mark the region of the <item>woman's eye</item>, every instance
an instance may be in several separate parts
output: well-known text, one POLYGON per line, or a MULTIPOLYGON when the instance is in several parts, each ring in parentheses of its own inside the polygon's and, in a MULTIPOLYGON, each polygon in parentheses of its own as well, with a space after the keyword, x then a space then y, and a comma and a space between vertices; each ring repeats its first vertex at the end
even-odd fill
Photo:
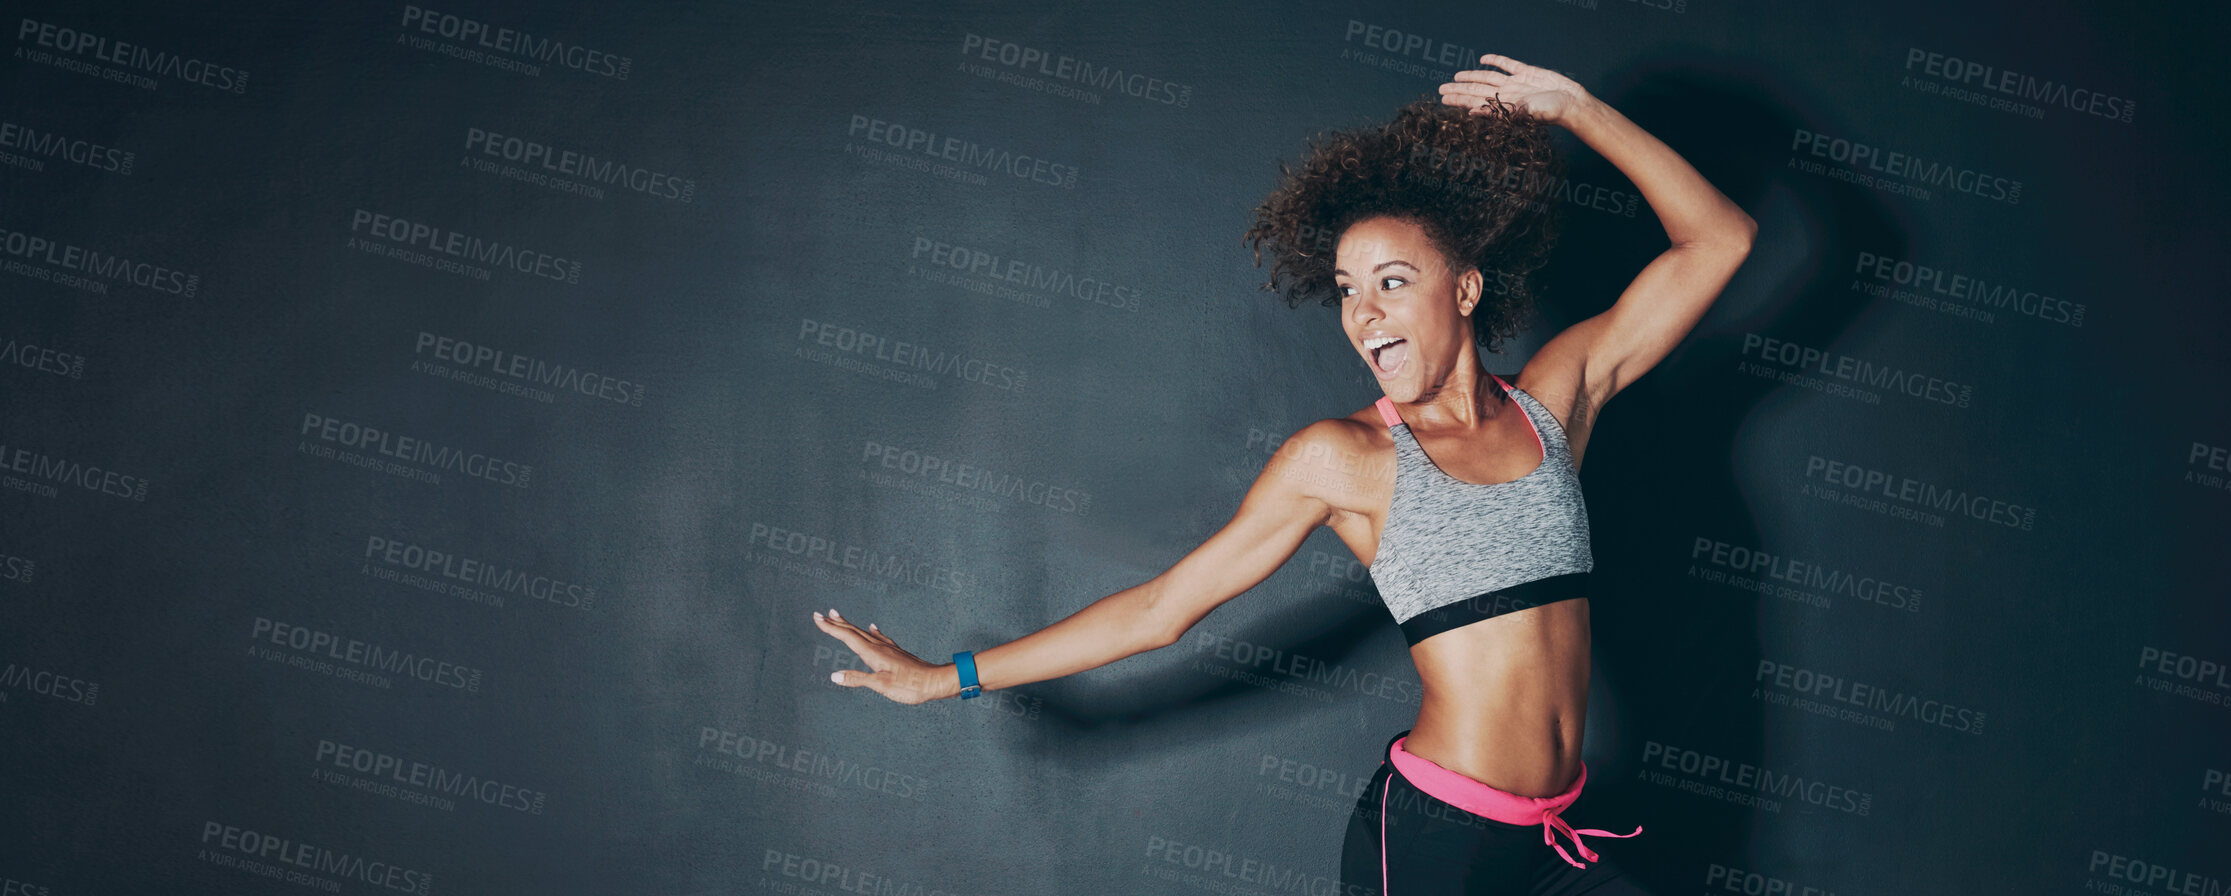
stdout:
POLYGON ((1351 286, 1341 285, 1338 289, 1340 297, 1344 299, 1352 296, 1356 294, 1356 290, 1351 286))
POLYGON ((1383 290, 1390 290, 1398 287, 1405 282, 1402 278, 1394 277, 1386 277, 1381 280, 1380 288, 1383 290))

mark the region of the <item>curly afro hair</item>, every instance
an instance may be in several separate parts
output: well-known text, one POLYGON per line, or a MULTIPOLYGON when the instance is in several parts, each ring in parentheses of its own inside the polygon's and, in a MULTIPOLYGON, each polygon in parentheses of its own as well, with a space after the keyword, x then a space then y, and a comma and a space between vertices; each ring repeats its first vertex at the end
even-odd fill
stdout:
POLYGON ((1280 293, 1293 308, 1313 299, 1334 307, 1340 299, 1333 275, 1336 241, 1348 227, 1364 219, 1385 216, 1417 222, 1457 272, 1476 266, 1486 279, 1480 302, 1471 315, 1477 340, 1491 352, 1518 332, 1535 299, 1528 276, 1544 264, 1556 240, 1553 191, 1563 176, 1563 160, 1553 148, 1549 127, 1517 107, 1494 100, 1478 113, 1427 97, 1408 104, 1384 125, 1334 133, 1312 141, 1306 158, 1295 168, 1282 163, 1280 184, 1256 209, 1244 240, 1261 266, 1266 249, 1273 261, 1265 289, 1280 293))

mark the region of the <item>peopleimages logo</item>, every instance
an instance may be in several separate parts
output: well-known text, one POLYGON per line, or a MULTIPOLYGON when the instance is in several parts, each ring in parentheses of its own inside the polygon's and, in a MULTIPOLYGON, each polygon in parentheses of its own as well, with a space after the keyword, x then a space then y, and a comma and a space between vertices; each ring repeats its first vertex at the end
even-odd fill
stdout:
POLYGON ((2186 462, 2188 467, 2184 475, 2184 481, 2205 487, 2221 489, 2231 488, 2231 448, 2195 441, 2190 443, 2186 462))
MULTIPOLYGON (((964 571, 937 564, 925 559, 844 542, 827 536, 788 529, 754 520, 750 525, 746 547, 763 548, 767 551, 850 571, 874 580, 915 585, 933 590, 956 594, 980 587, 977 577, 964 571)), ((747 551, 747 559, 755 559, 756 551, 747 551)))
MULTIPOLYGON (((1191 86, 1170 81, 1024 45, 988 37, 971 32, 964 36, 961 53, 966 57, 993 63, 1021 72, 1029 72, 1083 87, 1113 91, 1142 100, 1178 107, 1188 107, 1193 90, 1191 86)), ((1042 89, 1023 78, 1017 85, 1042 89)))
MULTIPOLYGON (((1402 178, 1414 180, 1425 187, 1499 202, 1517 200, 1532 209, 1545 209, 1552 200, 1581 208, 1632 219, 1645 204, 1642 195, 1564 176, 1552 180, 1539 170, 1523 169, 1507 162, 1420 143, 1412 147, 1402 178)), ((1304 238, 1317 235, 1310 231, 1304 238)))
MULTIPOLYGON (((69 703, 91 706, 96 705, 100 691, 100 683, 25 664, 9 662, 0 667, 0 688, 8 688, 69 703)), ((5 692, 0 690, 0 702, 5 702, 5 692)))
POLYGON ((568 148, 510 135, 496 133, 476 127, 467 127, 464 144, 468 157, 477 161, 500 160, 526 167, 534 173, 572 178, 589 183, 630 190, 649 196, 687 204, 693 202, 696 185, 694 180, 568 148))
POLYGON ((1358 883, 1346 883, 1269 861, 1236 853, 1229 849, 1179 841, 1151 834, 1146 841, 1145 857, 1149 863, 1143 873, 1165 881, 1178 882, 1213 893, 1250 893, 1259 888, 1273 892, 1305 894, 1309 896, 1376 896, 1377 888, 1358 883))
POLYGON ((413 353, 456 368, 444 367, 442 372, 456 379, 496 391, 548 402, 551 391, 576 393, 622 405, 642 406, 646 391, 644 384, 450 336, 421 331, 416 336, 413 353), (499 381, 478 375, 482 372, 504 379, 499 381))
POLYGON ((801 318, 796 354, 809 360, 831 364, 871 375, 933 387, 943 376, 1017 394, 1027 391, 1029 377, 1025 370, 955 351, 949 351, 916 342, 809 318, 801 318))
POLYGON ((2203 795, 2198 804, 2199 808, 2218 813, 2231 814, 2231 772, 2213 768, 2204 768, 2202 775, 2200 789, 2203 795))
POLYGON ((36 49, 18 52, 19 58, 35 54, 40 57, 60 54, 61 58, 33 58, 35 61, 152 90, 157 84, 139 72, 238 94, 244 93, 250 80, 247 71, 67 27, 23 17, 19 24, 18 43, 53 51, 51 55, 36 49), (89 59, 120 68, 88 65, 80 59, 89 59))
POLYGON ((1834 890, 1799 883, 1793 880, 1769 875, 1757 871, 1726 866, 1715 862, 1708 865, 1703 882, 1708 892, 1738 894, 1742 896, 1836 896, 1834 890))
POLYGON ((1970 96, 1957 88, 1972 88, 2027 102, 2054 106, 2126 123, 2133 122, 2136 102, 2119 96, 2000 68, 1977 61, 1909 46, 1903 66, 1908 73, 1919 72, 1953 87, 1944 91, 1950 97, 2041 118, 2043 112, 1998 97, 1970 96))
MULTIPOLYGON (((1898 516, 1913 512, 1911 507, 1951 513, 2024 531, 2032 531, 2037 509, 1889 472, 1810 454, 1805 467, 1805 478, 1852 490, 1840 496, 1845 503, 1898 516), (1900 503, 1888 506, 1873 497, 1879 495, 1900 503)), ((1835 498, 1839 496, 1824 494, 1820 497, 1835 498)), ((1940 517, 1933 524, 1942 525, 1940 517)))
POLYGON ((10 272, 56 282, 105 295, 109 282, 120 283, 192 299, 198 293, 199 275, 136 259, 127 255, 88 248, 20 231, 0 229, 0 253, 11 258, 8 264, 10 272), (18 269, 19 259, 24 269, 18 269))
POLYGON ((1339 769, 1324 768, 1311 763, 1267 753, 1262 756, 1255 773, 1260 777, 1266 777, 1304 790, 1324 792, 1350 806, 1369 786, 1371 774, 1356 774, 1339 769))
POLYGON ((0 893, 9 896, 53 896, 51 889, 43 884, 35 884, 16 878, 9 874, 0 873, 0 893))
POLYGON ((51 483, 74 487, 124 500, 144 502, 149 484, 148 479, 104 467, 59 457, 36 450, 8 444, 4 437, 0 437, 0 474, 17 474, 0 476, 0 487, 39 494, 45 497, 55 497, 60 493, 51 483))
POLYGON ((84 356, 31 342, 24 342, 12 337, 0 337, 0 367, 15 367, 75 380, 83 378, 86 361, 84 356))
POLYGON ((433 892, 434 874, 288 837, 279 836, 210 819, 204 823, 200 840, 202 861, 325 890, 332 881, 303 875, 324 875, 368 884, 405 893, 427 896, 433 892))
POLYGON ((429 35, 456 42, 474 53, 486 51, 547 65, 554 65, 616 80, 627 80, 632 67, 632 58, 506 27, 502 27, 452 14, 430 10, 414 5, 403 5, 401 27, 406 34, 429 35))
POLYGON ((1456 44, 1415 33, 1351 19, 1347 21, 1343 42, 1358 44, 1367 49, 1419 60, 1437 66, 1461 68, 1473 66, 1483 54, 1475 48, 1456 44))
MULTIPOLYGON (((2017 205, 2021 201, 2024 182, 1958 165, 1929 160, 1913 154, 1799 128, 1794 130, 1789 149, 1815 159, 1824 159, 1850 167, 1828 170, 1818 162, 1809 161, 1808 171, 1854 181, 1865 186, 1930 198, 1925 190, 1916 193, 1912 187, 1879 179, 1876 175, 2017 205)), ((1794 168, 1798 160, 1793 158, 1791 163, 1794 168)))
MULTIPOLYGON (((2101 875, 2118 885, 2133 885, 2180 896, 2224 896, 2231 893, 2231 880, 2220 879, 2158 862, 2134 858, 2095 848, 2090 854, 2087 870, 2093 875, 2101 875)), ((2125 889, 2118 891, 2128 894, 2142 892, 2125 889)), ((2099 892, 2119 892, 2099 888, 2099 892)))
MULTIPOLYGON (((1259 478, 1275 457, 1285 458, 1279 474, 1294 480, 1314 483, 1337 490, 1351 488, 1358 479, 1391 476, 1394 462, 1391 457, 1376 465, 1364 453, 1329 448, 1319 442, 1294 442, 1287 435, 1251 426, 1243 446, 1247 453, 1240 466, 1228 471, 1241 480, 1259 478)), ((1368 571, 1359 564, 1353 564, 1354 568, 1343 573, 1350 582, 1360 583, 1368 579, 1368 571)), ((1319 564, 1312 561, 1311 569, 1320 569, 1319 564)))
POLYGON ((592 609, 598 597, 595 587, 427 547, 401 539, 372 535, 367 537, 361 560, 369 571, 394 572, 397 579, 411 578, 411 572, 437 576, 453 591, 489 593, 496 605, 502 605, 505 594, 570 608, 592 609))
POLYGON ((1828 607, 1827 595, 1837 595, 1898 610, 1920 612, 1924 591, 1911 585, 1840 570, 1818 562, 1698 535, 1692 541, 1690 575, 1711 581, 1828 607), (1774 583, 1808 589, 1812 593, 1789 593, 1774 583))
POLYGON ((2038 320, 2082 328, 2088 307, 2081 303, 1955 271, 1861 250, 1856 254, 1852 274, 1862 279, 1855 281, 1861 292, 1933 310, 1967 309, 1967 316, 1981 316, 1987 323, 1994 319, 1989 312, 2009 310, 2038 320))
POLYGON ((1738 369, 1748 373, 1760 368, 1784 381, 1832 392, 1847 388, 1863 400, 1879 404, 1879 395, 1866 389, 1878 389, 1959 408, 1968 408, 1974 395, 1972 385, 1754 332, 1745 332, 1740 351, 1745 360, 1738 369), (1764 365, 1775 365, 1779 370, 1764 365))
MULTIPOLYGON (((1082 275, 1019 258, 1006 257, 985 249, 948 243, 923 236, 914 236, 908 259, 932 270, 949 270, 953 273, 1045 294, 1075 298, 1081 302, 1134 312, 1140 309, 1141 293, 1139 289, 1089 275, 1082 275)), ((975 285, 966 281, 953 281, 967 289, 975 285)), ((1051 303, 1031 302, 1040 308, 1051 303)))
POLYGON ((1642 752, 1643 777, 1651 782, 1708 797, 1779 812, 1782 806, 1777 800, 1793 800, 1862 817, 1871 814, 1872 793, 1757 764, 1732 761, 1720 756, 1648 740, 1642 752))
POLYGON ((854 864, 794 853, 781 849, 767 848, 763 861, 760 888, 771 893, 794 894, 849 893, 897 896, 960 896, 957 891, 921 881, 866 870, 854 864), (777 876, 792 880, 779 880, 777 876))
MULTIPOLYGON (((880 145, 923 160, 936 160, 961 174, 976 174, 971 169, 1007 175, 1020 180, 1067 189, 1077 186, 1079 167, 1024 153, 1018 153, 947 134, 860 114, 849 116, 848 136, 864 141, 866 149, 880 145)), ((881 161, 881 156, 865 156, 871 161, 881 161)))
MULTIPOLYGON (((522 489, 529 486, 534 467, 506 459, 438 444, 430 441, 313 412, 305 412, 298 434, 305 437, 304 446, 312 439, 340 446, 349 453, 365 451, 416 466, 419 472, 448 471, 522 489)), ((368 461, 385 466, 385 462, 366 456, 368 461)))
MULTIPOLYGON (((335 677, 364 680, 374 672, 407 677, 432 685, 479 693, 484 671, 476 668, 282 621, 257 616, 251 627, 250 642, 259 648, 266 644, 296 652, 292 658, 267 649, 255 654, 261 659, 279 662, 301 657, 307 663, 289 663, 300 667, 331 666, 329 659, 346 665, 339 667, 313 669, 335 677)), ((379 687, 389 686, 378 682, 367 682, 379 687)))
POLYGON ((2168 650, 2149 645, 2141 648, 2139 656, 2140 673, 2136 676, 2135 684, 2157 692, 2167 693, 2215 706, 2231 706, 2231 664, 2168 650))
POLYGON ((579 261, 496 240, 492 240, 359 207, 353 210, 350 222, 350 247, 366 251, 378 250, 403 261, 488 280, 486 270, 471 265, 489 265, 570 284, 579 284, 582 266, 579 261))
POLYGON ((1987 718, 1984 712, 1934 699, 1770 659, 1761 659, 1754 675, 1754 695, 1765 697, 1767 701, 1873 727, 1895 730, 1894 719, 1903 718, 1964 733, 1981 734, 1987 718))
MULTIPOLYGON (((737 731, 706 725, 699 728, 696 746, 701 753, 728 757, 789 772, 806 781, 879 793, 900 798, 916 798, 924 794, 932 782, 919 775, 774 741, 737 731)), ((733 767, 715 766, 734 771, 733 767)))
POLYGON ((36 560, 0 551, 0 581, 28 584, 33 580, 37 569, 36 560))
POLYGON ((1185 637, 1194 646, 1195 668, 1209 675, 1331 703, 1334 691, 1345 691, 1413 706, 1422 703, 1422 685, 1402 678, 1393 677, 1273 646, 1259 644, 1196 628, 1185 637))
POLYGON ((0 164, 14 164, 34 170, 44 170, 43 159, 53 159, 96 170, 125 175, 132 175, 137 153, 88 139, 72 137, 12 121, 0 120, 0 151, 0 164), (17 154, 40 158, 25 158, 17 154))
POLYGON ((395 755, 387 752, 320 738, 314 752, 313 763, 364 776, 337 775, 345 781, 331 781, 377 792, 409 788, 417 798, 405 796, 403 791, 381 793, 407 801, 427 803, 447 811, 452 809, 456 800, 476 801, 492 807, 536 815, 544 814, 548 793, 395 755))
POLYGON ((999 471, 965 459, 926 453, 909 447, 865 440, 860 460, 869 481, 883 484, 878 478, 948 485, 968 494, 1003 497, 1018 503, 1040 506, 1050 510, 1082 515, 1089 510, 1092 498, 1089 492, 1018 474, 999 471), (881 471, 890 471, 904 475, 902 480, 881 471))

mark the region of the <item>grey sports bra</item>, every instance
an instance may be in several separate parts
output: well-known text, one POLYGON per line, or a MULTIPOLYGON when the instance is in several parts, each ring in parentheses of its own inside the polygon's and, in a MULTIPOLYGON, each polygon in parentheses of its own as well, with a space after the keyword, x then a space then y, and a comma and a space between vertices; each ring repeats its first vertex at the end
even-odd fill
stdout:
POLYGON ((1510 482, 1486 484, 1463 482, 1446 473, 1429 458, 1387 397, 1376 404, 1395 441, 1396 461, 1393 495, 1370 573, 1384 601, 1410 644, 1463 625, 1559 600, 1585 596, 1588 574, 1593 567, 1587 512, 1565 432, 1547 407, 1495 376, 1494 380, 1526 415, 1541 448, 1542 460, 1531 473, 1510 482))

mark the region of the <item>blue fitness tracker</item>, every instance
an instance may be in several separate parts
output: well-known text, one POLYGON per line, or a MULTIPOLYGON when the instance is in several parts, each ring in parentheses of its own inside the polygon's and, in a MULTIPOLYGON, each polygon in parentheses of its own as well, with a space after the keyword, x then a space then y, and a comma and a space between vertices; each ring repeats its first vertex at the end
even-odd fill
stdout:
POLYGON ((960 699, 968 699, 980 696, 982 689, 978 679, 976 665, 971 651, 964 651, 953 654, 953 660, 958 670, 961 687, 959 694, 960 699))

